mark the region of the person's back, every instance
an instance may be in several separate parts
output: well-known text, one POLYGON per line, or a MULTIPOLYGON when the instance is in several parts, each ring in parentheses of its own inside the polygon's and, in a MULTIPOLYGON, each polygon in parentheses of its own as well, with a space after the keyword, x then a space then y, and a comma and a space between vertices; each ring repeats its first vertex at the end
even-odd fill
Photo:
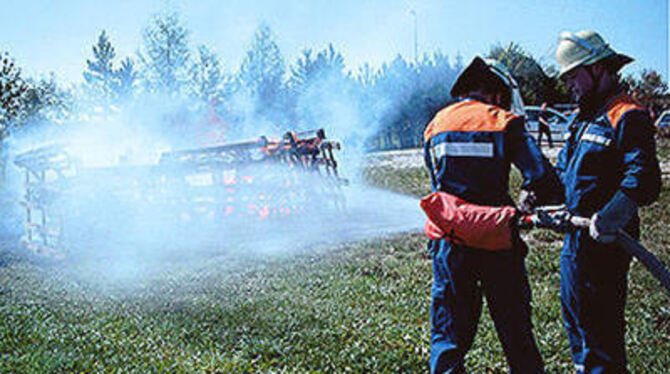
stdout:
MULTIPOLYGON (((542 163, 542 155, 535 147, 529 148, 529 139, 523 129, 524 123, 522 118, 501 108, 483 102, 476 97, 472 97, 449 106, 439 112, 425 130, 425 141, 426 153, 434 171, 433 182, 433 190, 448 192, 475 204, 497 206, 514 204, 508 193, 510 163, 521 157, 542 163)), ((542 166, 526 168, 526 176, 528 180, 538 179, 543 171, 542 166)))
MULTIPOLYGON (((498 68, 497 63, 475 58, 459 77, 452 89, 452 96, 468 97, 441 110, 426 127, 424 155, 434 192, 441 191, 455 195, 471 203, 494 206, 511 205, 512 201, 508 194, 510 164, 514 164, 521 170, 525 188, 537 191, 541 196, 546 191, 555 191, 557 179, 551 167, 524 128, 524 118, 503 108, 510 108, 516 83, 503 66, 498 68)), ((512 247, 494 251, 454 244, 445 238, 429 241, 429 249, 432 253, 434 281, 432 287, 431 322, 431 373, 463 372, 465 355, 472 345, 482 306, 482 296, 486 297, 487 303, 512 373, 543 373, 543 364, 532 333, 529 287, 524 262, 527 248, 518 235, 513 240, 512 247)))

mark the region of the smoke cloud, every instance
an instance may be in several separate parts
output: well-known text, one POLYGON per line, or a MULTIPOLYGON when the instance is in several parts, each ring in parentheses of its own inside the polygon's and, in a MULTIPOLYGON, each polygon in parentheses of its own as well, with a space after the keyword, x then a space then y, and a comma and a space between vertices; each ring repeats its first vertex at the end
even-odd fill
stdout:
MULTIPOLYGON (((298 100, 296 130, 319 127, 325 128, 327 137, 341 140, 342 150, 336 153, 340 175, 348 179, 350 184, 340 186, 332 179, 279 164, 245 163, 224 170, 167 162, 161 159, 167 152, 256 139, 262 135, 278 137, 292 126, 280 126, 254 114, 256 98, 242 93, 229 98, 227 105, 233 106, 244 122, 239 128, 225 128, 222 135, 209 136, 213 129, 206 119, 206 112, 187 100, 145 95, 105 115, 75 114, 77 120, 62 124, 25 126, 31 130, 14 134, 9 142, 11 159, 21 159, 23 153, 39 148, 65 151, 68 159, 63 166, 46 170, 41 199, 50 208, 42 222, 38 209, 32 211, 34 221, 62 230, 62 242, 49 243, 66 249, 64 264, 80 277, 99 282, 122 282, 130 286, 145 277, 164 271, 166 262, 186 259, 193 264, 217 254, 235 255, 235 251, 255 254, 259 257, 294 254, 301 251, 404 232, 418 230, 423 218, 416 199, 365 186, 360 173, 366 162, 364 148, 366 139, 380 127, 378 113, 383 112, 385 104, 377 102, 375 108, 365 107, 366 100, 351 89, 351 81, 325 77, 306 89, 298 100)), ((14 201, 22 200, 26 193, 24 170, 12 164, 8 178, 14 201)), ((22 226, 15 220, 2 225, 16 229, 22 226)), ((33 174, 28 188, 38 188, 33 174)), ((49 234, 32 231, 33 236, 49 234)), ((24 209, 17 217, 26 217, 24 209)))

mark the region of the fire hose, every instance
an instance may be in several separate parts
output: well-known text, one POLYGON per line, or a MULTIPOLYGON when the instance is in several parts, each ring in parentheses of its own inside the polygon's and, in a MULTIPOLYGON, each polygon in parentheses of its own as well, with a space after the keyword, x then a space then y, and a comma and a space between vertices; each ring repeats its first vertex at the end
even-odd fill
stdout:
MULTIPOLYGON (((420 204, 428 218, 424 230, 427 236, 432 239, 443 239, 458 244, 489 250, 500 250, 512 247, 514 231, 518 229, 547 228, 562 233, 574 230, 588 228, 590 224, 590 218, 574 216, 562 206, 550 206, 536 208, 534 214, 521 214, 516 208, 508 206, 498 207, 476 205, 444 192, 436 192, 422 198, 420 204)), ((670 272, 661 261, 627 233, 618 229, 616 243, 626 252, 637 259, 659 281, 670 295, 670 272)))

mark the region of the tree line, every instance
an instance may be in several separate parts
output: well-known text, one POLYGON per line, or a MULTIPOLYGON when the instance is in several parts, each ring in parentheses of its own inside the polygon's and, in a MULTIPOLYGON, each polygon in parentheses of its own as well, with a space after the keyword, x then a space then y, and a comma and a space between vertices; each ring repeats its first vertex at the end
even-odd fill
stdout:
MULTIPOLYGON (((412 62, 400 55, 376 68, 366 63, 354 71, 348 71, 342 54, 330 43, 321 50, 304 50, 292 64, 286 61, 269 26, 259 25, 238 69, 233 72, 225 71, 219 57, 206 45, 191 46, 190 33, 177 12, 168 11, 153 16, 143 30, 142 42, 135 56, 118 56, 110 37, 104 29, 100 32, 87 60, 82 84, 66 87, 58 83, 53 75, 37 79, 26 77, 7 52, 1 54, 0 79, 0 141, 28 126, 46 123, 66 123, 76 117, 83 118, 111 115, 126 103, 151 95, 160 95, 170 101, 187 103, 179 110, 191 113, 213 113, 233 135, 253 134, 253 123, 260 119, 280 131, 326 126, 338 105, 323 105, 325 100, 332 104, 345 96, 349 99, 340 106, 357 113, 349 120, 362 122, 351 125, 371 128, 363 140, 368 150, 384 150, 420 146, 425 125, 438 110, 454 100, 449 94, 450 87, 465 64, 460 54, 452 58, 438 51, 412 62)), ((526 104, 566 103, 571 101, 567 88, 555 77, 555 66, 541 66, 533 56, 516 43, 505 45, 493 45, 485 55, 503 62, 517 78, 526 104)), ((668 104, 667 85, 656 71, 646 70, 637 77, 627 76, 626 82, 646 104, 658 109, 668 104)), ((166 126, 188 126, 187 116, 175 115, 166 118, 166 126)))

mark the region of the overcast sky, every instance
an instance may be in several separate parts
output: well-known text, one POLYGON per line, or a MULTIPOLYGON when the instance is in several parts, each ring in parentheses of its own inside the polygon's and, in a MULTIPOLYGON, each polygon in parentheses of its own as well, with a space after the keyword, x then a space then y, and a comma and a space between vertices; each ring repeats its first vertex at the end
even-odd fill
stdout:
POLYGON ((64 83, 81 81, 86 59, 91 57, 91 47, 102 29, 106 29, 119 56, 133 55, 141 43, 142 30, 151 16, 169 5, 179 10, 190 33, 191 48, 203 43, 219 55, 227 72, 237 71, 254 31, 261 22, 269 24, 288 64, 293 62, 304 48, 322 49, 330 42, 344 55, 348 69, 355 70, 365 62, 378 66, 400 54, 409 59, 414 58, 414 21, 416 16, 419 54, 440 50, 452 56, 461 53, 467 62, 474 54, 485 54, 493 44, 516 41, 542 62, 552 62, 558 35, 563 30, 575 31, 587 28, 599 31, 617 51, 627 53, 638 60, 625 72, 636 72, 644 68, 652 68, 668 76, 668 0, 547 0, 543 1, 383 0, 128 0, 103 1, 81 0, 0 0, 3 16, 0 25, 0 50, 9 51, 28 75, 37 76, 53 71, 64 83))

